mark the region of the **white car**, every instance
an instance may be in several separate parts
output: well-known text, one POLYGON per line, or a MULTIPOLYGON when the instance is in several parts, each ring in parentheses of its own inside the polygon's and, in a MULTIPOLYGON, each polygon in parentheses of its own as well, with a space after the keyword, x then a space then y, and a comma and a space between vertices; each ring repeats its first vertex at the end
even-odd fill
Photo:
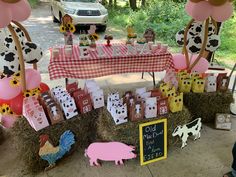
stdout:
POLYGON ((60 22, 62 17, 66 14, 69 14, 73 19, 74 26, 75 25, 96 25, 101 31, 105 31, 106 29, 108 18, 108 12, 106 8, 101 4, 100 4, 98 0, 51 0, 51 11, 54 23, 55 22, 60 22))

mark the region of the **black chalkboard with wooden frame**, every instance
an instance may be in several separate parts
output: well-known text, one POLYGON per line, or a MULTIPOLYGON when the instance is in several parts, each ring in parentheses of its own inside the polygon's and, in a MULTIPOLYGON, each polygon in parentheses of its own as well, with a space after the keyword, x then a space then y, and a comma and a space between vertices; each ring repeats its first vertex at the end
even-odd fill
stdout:
POLYGON ((146 123, 140 124, 139 126, 140 154, 140 163, 141 165, 145 165, 151 163, 161 160, 168 158, 167 157, 167 119, 160 119, 162 120, 158 120, 146 123))

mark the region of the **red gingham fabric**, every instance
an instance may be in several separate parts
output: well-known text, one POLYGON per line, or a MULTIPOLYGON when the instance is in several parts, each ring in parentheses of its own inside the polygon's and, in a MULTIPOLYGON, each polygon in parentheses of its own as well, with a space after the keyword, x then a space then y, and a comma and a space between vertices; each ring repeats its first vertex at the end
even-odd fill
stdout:
POLYGON ((79 46, 75 45, 73 47, 73 54, 71 58, 65 58, 64 47, 60 47, 60 54, 58 58, 53 58, 51 54, 48 70, 49 70, 50 79, 69 78, 86 79, 100 77, 108 75, 127 73, 148 72, 157 72, 165 70, 168 68, 174 68, 172 57, 171 53, 159 53, 146 55, 128 56, 126 55, 127 51, 127 46, 124 44, 112 44, 115 45, 119 45, 122 56, 116 57, 112 57, 112 47, 108 47, 104 45, 100 45, 104 48, 102 49, 109 55, 103 59, 98 57, 97 51, 89 51, 90 55, 90 59, 80 59, 79 50, 79 46))

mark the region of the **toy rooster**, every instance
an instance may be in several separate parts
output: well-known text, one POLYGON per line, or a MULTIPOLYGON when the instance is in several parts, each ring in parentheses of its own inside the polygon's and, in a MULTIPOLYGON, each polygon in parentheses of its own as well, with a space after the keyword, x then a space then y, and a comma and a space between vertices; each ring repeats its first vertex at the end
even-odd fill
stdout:
POLYGON ((49 142, 49 136, 45 134, 40 136, 40 145, 39 156, 44 160, 48 161, 49 165, 49 166, 44 169, 47 170, 48 170, 56 166, 56 161, 63 157, 71 148, 71 147, 75 142, 74 135, 70 130, 66 131, 61 135, 59 142, 59 146, 55 147, 49 142))

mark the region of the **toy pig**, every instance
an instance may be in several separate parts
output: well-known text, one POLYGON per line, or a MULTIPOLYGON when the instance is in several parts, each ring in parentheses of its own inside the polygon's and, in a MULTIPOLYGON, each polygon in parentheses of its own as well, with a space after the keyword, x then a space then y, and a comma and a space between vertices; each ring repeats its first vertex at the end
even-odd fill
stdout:
POLYGON ((87 157, 89 157, 90 166, 99 166, 98 160, 109 161, 115 161, 115 164, 118 165, 120 164, 121 166, 123 163, 123 159, 131 159, 136 158, 137 155, 132 152, 133 150, 134 152, 135 148, 134 146, 129 146, 125 144, 118 142, 106 142, 102 143, 96 142, 98 143, 93 143, 89 145, 89 147, 85 150, 85 154, 83 154, 87 157))

